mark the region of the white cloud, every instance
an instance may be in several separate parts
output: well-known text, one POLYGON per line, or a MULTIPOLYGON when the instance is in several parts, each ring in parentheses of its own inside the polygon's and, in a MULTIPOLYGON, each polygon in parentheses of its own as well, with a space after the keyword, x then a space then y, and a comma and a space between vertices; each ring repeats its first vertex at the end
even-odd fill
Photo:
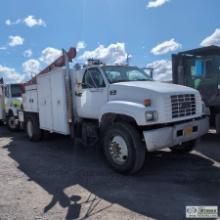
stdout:
POLYGON ((26 56, 27 58, 31 57, 33 53, 31 49, 26 49, 28 50, 25 50, 23 54, 25 58, 26 56))
POLYGON ((202 46, 206 46, 215 45, 220 46, 220 29, 216 29, 213 34, 212 34, 203 40, 200 45, 202 46))
POLYGON ((25 78, 25 75, 17 73, 15 69, 13 68, 8 67, 0 65, 0 77, 3 77, 5 82, 8 83, 22 82, 25 78))
POLYGON ((168 2, 170 0, 150 0, 146 7, 149 8, 156 8, 161 6, 168 2))
POLYGON ((47 64, 50 64, 51 63, 60 56, 62 55, 62 51, 54 48, 48 47, 44 49, 41 53, 41 58, 40 56, 39 60, 47 64))
POLYGON ((1 65, 0 66, 0 78, 3 77, 5 82, 8 83, 17 83, 24 82, 28 80, 34 75, 40 72, 40 63, 39 61, 34 59, 29 59, 31 60, 28 60, 22 64, 22 69, 23 69, 22 73, 19 73, 13 68, 1 65))
POLYGON ((23 21, 28 27, 40 26, 44 26, 45 28, 46 24, 45 21, 40 18, 38 19, 34 18, 34 16, 32 15, 30 15, 26 17, 23 21))
POLYGON ((1 45, 0 50, 6 50, 7 48, 8 47, 2 46, 1 45))
POLYGON ((11 24, 11 20, 9 19, 8 18, 5 22, 6 25, 10 26, 11 24))
POLYGON ((8 18, 5 22, 6 25, 9 26, 18 24, 22 22, 21 19, 17 19, 16 21, 12 21, 9 19, 8 18))
POLYGON ((83 41, 79 41, 77 44, 76 48, 78 52, 79 51, 85 49, 87 46, 87 44, 83 41))
POLYGON ((181 44, 175 41, 175 39, 171 39, 171 40, 163 42, 159 44, 151 50, 151 54, 152 53, 155 55, 160 55, 168 53, 176 50, 181 48, 182 46, 181 44))
POLYGON ((14 21, 12 21, 9 19, 8 18, 5 22, 5 24, 8 26, 15 25, 23 23, 27 26, 29 27, 40 26, 46 27, 46 22, 41 18, 34 18, 33 14, 26 17, 27 18, 22 19, 18 19, 14 21))
POLYGON ((122 64, 126 62, 127 58, 127 53, 125 49, 125 44, 123 43, 116 43, 114 44, 110 44, 110 45, 106 47, 103 45, 99 45, 95 50, 91 51, 85 51, 81 57, 79 59, 85 62, 86 61, 90 58, 98 59, 107 64, 122 64))
POLYGON ((9 36, 9 44, 7 44, 11 47, 13 47, 21 45, 24 43, 24 38, 23 38, 19 36, 9 36))
POLYGON ((23 71, 26 77, 30 78, 35 75, 39 73, 40 71, 40 62, 38 60, 34 59, 30 59, 28 60, 22 64, 23 71))
POLYGON ((168 81, 172 80, 172 65, 171 61, 165 60, 158 60, 156 61, 155 61, 151 63, 147 64, 147 66, 145 67, 152 68, 154 69, 154 78, 155 80, 164 81, 168 81))

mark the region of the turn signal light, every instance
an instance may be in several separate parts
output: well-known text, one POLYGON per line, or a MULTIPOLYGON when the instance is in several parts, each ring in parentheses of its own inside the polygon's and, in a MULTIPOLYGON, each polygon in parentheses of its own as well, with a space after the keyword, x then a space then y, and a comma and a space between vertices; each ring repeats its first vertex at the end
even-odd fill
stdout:
POLYGON ((144 102, 144 106, 148 107, 151 106, 151 99, 145 99, 144 102))

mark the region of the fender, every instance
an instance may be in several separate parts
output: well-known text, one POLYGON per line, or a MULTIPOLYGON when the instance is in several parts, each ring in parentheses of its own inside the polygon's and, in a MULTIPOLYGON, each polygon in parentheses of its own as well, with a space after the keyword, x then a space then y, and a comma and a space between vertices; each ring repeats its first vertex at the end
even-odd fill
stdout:
POLYGON ((146 125, 145 114, 146 108, 143 104, 127 101, 111 101, 106 104, 106 105, 102 107, 101 112, 100 110, 99 122, 101 122, 102 118, 103 115, 109 113, 125 115, 131 117, 136 121, 137 125, 146 125))
POLYGON ((13 113, 13 117, 14 115, 15 117, 18 116, 17 112, 17 108, 13 107, 9 107, 7 110, 6 114, 8 115, 11 111, 13 113))

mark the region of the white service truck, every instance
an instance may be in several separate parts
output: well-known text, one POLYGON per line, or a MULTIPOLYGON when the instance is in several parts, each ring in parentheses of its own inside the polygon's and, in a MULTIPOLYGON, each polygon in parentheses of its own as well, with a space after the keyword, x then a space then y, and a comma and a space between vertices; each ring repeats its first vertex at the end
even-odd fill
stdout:
POLYGON ((104 65, 95 61, 91 62, 82 68, 70 69, 68 63, 66 54, 65 67, 57 67, 53 65, 45 71, 38 75, 34 84, 26 86, 23 98, 24 115, 21 114, 21 120, 25 122, 26 131, 30 140, 37 141, 41 139, 43 131, 54 132, 79 138, 86 144, 94 143, 101 139, 101 145, 107 160, 113 169, 121 173, 130 174, 139 171, 144 164, 146 153, 166 148, 170 148, 173 152, 185 153, 190 152, 194 147, 197 139, 208 132, 209 126, 208 118, 205 114, 205 106, 198 91, 183 86, 153 81, 144 71, 134 66, 114 65, 104 65))
POLYGON ((1 124, 6 123, 9 130, 14 131, 18 130, 20 128, 20 124, 18 118, 18 113, 21 109, 22 103, 22 84, 6 84, 6 85, 2 83, 0 86, 0 122, 1 124))

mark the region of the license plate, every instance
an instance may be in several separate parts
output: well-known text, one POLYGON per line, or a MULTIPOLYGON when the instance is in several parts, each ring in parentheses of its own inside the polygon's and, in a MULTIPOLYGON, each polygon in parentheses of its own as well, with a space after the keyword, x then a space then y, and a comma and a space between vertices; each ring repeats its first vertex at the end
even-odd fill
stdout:
POLYGON ((193 132, 193 128, 192 127, 190 128, 186 128, 183 130, 184 136, 188 136, 192 135, 193 132))

